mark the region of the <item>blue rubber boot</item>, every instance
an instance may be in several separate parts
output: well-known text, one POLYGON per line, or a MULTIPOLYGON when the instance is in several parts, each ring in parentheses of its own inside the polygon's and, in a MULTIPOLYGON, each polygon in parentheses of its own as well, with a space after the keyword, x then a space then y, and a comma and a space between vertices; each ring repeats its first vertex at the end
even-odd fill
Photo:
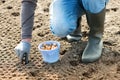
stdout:
POLYGON ((87 45, 84 51, 83 50, 82 58, 82 62, 87 63, 93 62, 97 60, 101 57, 103 44, 102 38, 104 29, 104 25, 105 15, 105 9, 104 9, 99 13, 95 14, 94 12, 94 14, 89 12, 88 11, 86 15, 88 23, 88 24, 90 28, 90 31, 87 45))

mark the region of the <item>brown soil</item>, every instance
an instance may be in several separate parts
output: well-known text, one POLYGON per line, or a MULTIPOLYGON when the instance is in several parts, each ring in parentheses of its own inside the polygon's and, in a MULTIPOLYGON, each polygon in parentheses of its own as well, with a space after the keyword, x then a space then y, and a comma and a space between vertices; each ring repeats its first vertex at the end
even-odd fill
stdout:
POLYGON ((65 39, 61 39, 52 35, 49 29, 49 16, 48 11, 49 13, 49 8, 48 8, 51 2, 51 0, 39 0, 37 8, 35 14, 35 18, 33 32, 32 47, 31 49, 30 60, 29 64, 26 65, 20 64, 18 59, 13 49, 20 41, 20 1, 22 0, 0 0, 0 80, 120 80, 120 6, 120 1, 118 0, 110 0, 109 4, 107 5, 107 9, 105 25, 104 38, 103 37, 104 42, 103 53, 101 58, 97 61, 93 63, 85 64, 84 64, 80 61, 81 57, 81 53, 82 53, 86 45, 87 41, 88 29, 88 25, 87 25, 85 16, 83 16, 82 25, 82 30, 83 36, 82 41, 76 42, 69 42, 65 39), (37 47, 40 42, 47 41, 48 40, 56 40, 60 42, 61 44, 60 57, 60 59, 57 63, 53 64, 48 64, 43 62, 41 55, 39 52, 37 47))

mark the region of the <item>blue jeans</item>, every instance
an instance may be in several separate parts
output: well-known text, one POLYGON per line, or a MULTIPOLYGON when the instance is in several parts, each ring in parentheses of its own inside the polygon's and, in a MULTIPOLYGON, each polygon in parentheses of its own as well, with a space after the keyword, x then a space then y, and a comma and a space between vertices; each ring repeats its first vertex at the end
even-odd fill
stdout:
POLYGON ((75 30, 77 26, 77 22, 78 18, 82 16, 84 14, 85 14, 86 11, 89 11, 90 13, 94 13, 96 14, 100 12, 104 9, 106 4, 109 1, 107 0, 53 0, 53 1, 50 7, 50 26, 51 32, 55 35, 60 37, 64 37, 71 33, 75 30))

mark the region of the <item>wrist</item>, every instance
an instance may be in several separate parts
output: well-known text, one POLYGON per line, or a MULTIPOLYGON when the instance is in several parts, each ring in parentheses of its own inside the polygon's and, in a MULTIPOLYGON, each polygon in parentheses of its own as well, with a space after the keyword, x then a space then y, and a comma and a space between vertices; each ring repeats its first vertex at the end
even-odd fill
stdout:
POLYGON ((23 41, 31 43, 31 38, 27 38, 25 39, 20 40, 23 41))

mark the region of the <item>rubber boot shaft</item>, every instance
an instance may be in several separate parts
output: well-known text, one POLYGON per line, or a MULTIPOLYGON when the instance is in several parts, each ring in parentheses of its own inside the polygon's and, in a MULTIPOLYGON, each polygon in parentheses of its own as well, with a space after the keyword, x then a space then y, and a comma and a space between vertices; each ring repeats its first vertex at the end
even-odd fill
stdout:
POLYGON ((103 42, 102 39, 104 28, 105 14, 105 9, 103 9, 100 13, 96 14, 91 13, 87 12, 86 17, 87 15, 88 26, 89 24, 90 29, 88 41, 87 45, 84 51, 83 50, 82 58, 82 62, 86 63, 93 62, 99 59, 102 53, 103 42))

